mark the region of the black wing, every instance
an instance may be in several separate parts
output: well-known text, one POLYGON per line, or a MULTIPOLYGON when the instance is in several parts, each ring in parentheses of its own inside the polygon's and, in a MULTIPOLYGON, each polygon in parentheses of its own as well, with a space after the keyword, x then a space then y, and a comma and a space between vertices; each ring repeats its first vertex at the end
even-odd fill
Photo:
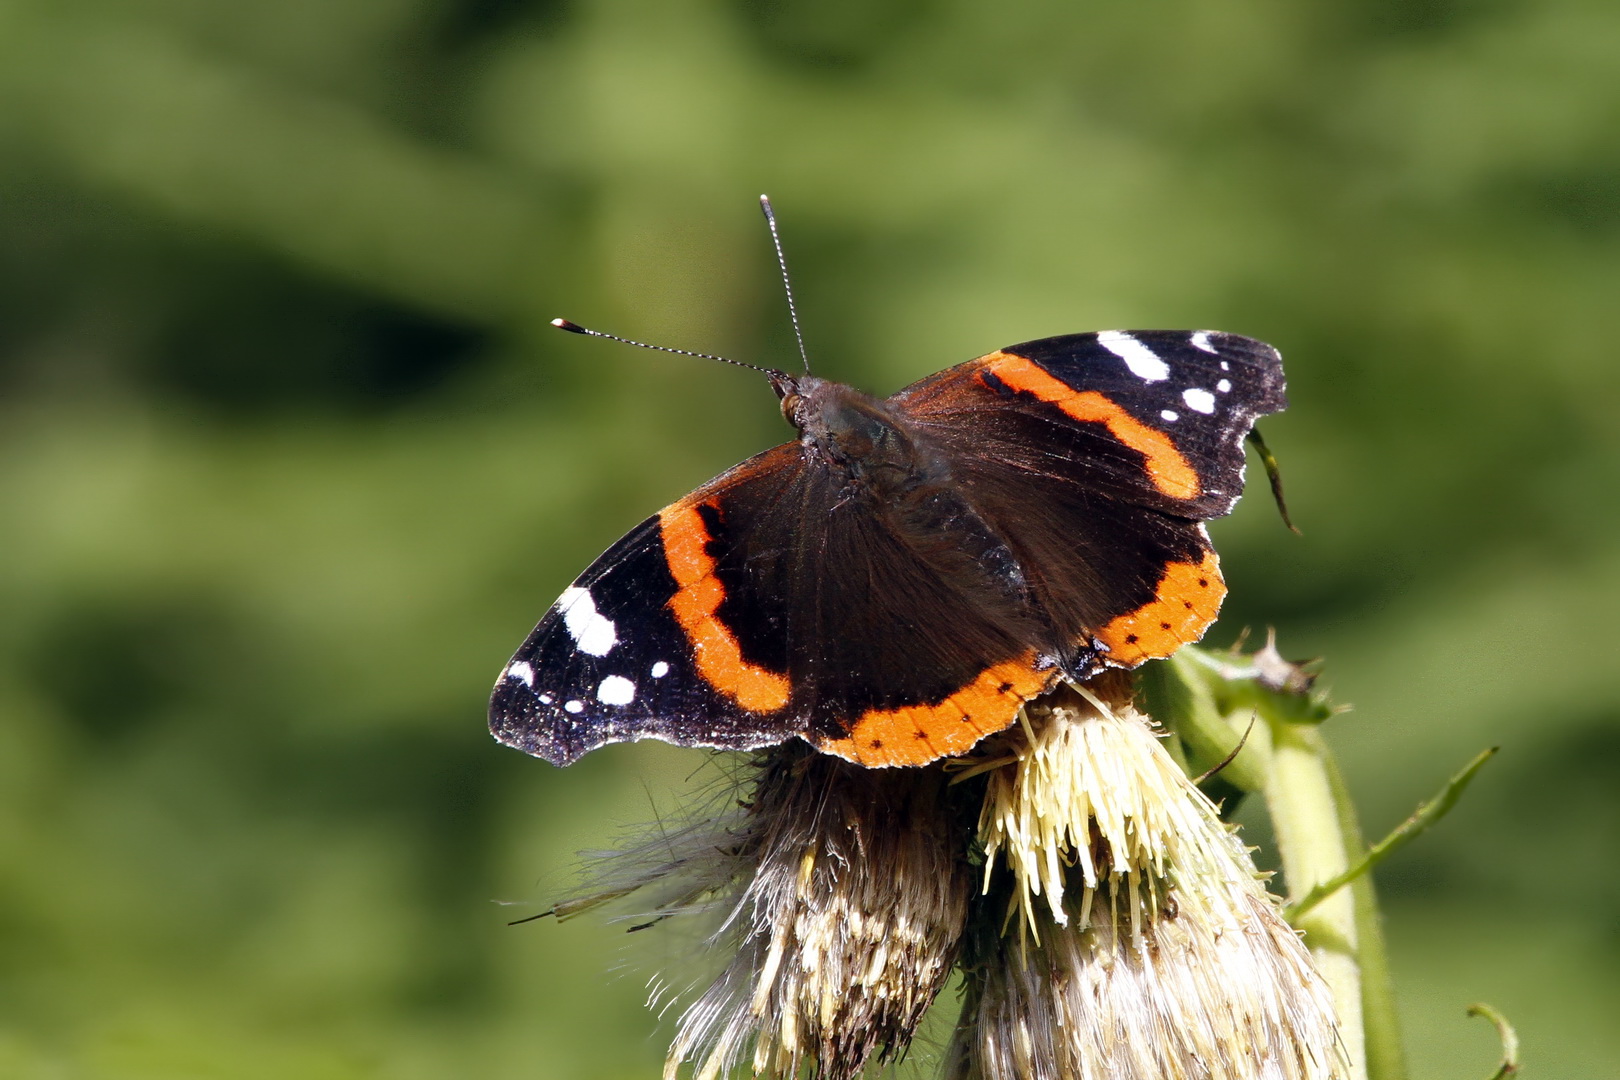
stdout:
POLYGON ((558 598, 502 672, 490 700, 490 729, 498 741, 564 766, 588 751, 608 743, 653 738, 681 745, 744 749, 781 742, 796 731, 781 709, 748 710, 699 675, 698 648, 670 605, 682 592, 666 548, 664 519, 696 499, 738 494, 752 504, 773 503, 803 467, 796 443, 763 453, 726 472, 680 503, 644 521, 601 556, 558 598))
POLYGON ((1244 486, 1244 439, 1257 418, 1286 405, 1280 356, 1269 346, 1247 338, 1206 331, 1130 331, 1065 336, 1019 344, 923 380, 893 396, 920 429, 950 453, 953 474, 968 499, 1012 548, 1058 635, 1064 665, 1071 675, 1084 676, 1108 665, 1129 667, 1198 639, 1215 617, 1225 590, 1202 521, 1229 513, 1244 486))

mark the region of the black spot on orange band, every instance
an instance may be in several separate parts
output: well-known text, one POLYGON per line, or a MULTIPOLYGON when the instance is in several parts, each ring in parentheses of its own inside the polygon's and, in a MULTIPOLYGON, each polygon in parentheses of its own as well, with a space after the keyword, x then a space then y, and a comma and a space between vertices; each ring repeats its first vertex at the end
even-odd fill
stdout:
POLYGON ((1197 641, 1216 617, 1225 593, 1216 555, 1211 551, 1198 563, 1169 563, 1157 586, 1154 599, 1136 610, 1117 617, 1095 633, 1096 639, 1109 648, 1109 662, 1122 666, 1133 666, 1146 660, 1167 657, 1183 645, 1197 641))
POLYGON ((1056 671, 1036 670, 1034 651, 984 670, 975 680, 938 703, 907 706, 886 710, 871 710, 858 717, 845 737, 815 742, 818 749, 868 767, 919 765, 967 751, 983 737, 1010 726, 1023 702, 1047 689, 1056 678, 1056 671))

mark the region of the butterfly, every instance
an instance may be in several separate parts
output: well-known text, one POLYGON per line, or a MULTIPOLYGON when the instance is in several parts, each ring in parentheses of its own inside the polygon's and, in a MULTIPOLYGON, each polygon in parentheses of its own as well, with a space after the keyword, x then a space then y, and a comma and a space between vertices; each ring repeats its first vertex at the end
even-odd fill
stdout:
POLYGON ((1011 724, 1023 703, 1055 686, 1165 656, 1200 638, 1216 616, 1226 589, 1203 522, 1229 513, 1243 488, 1246 439, 1257 418, 1286 407, 1281 356, 1262 341, 1211 331, 1106 331, 1046 338, 1014 345, 936 373, 882 399, 830 380, 764 369, 798 438, 746 460, 645 520, 592 564, 557 600, 502 671, 490 701, 490 727, 498 741, 564 766, 603 744, 650 738, 685 746, 750 749, 800 737, 820 750, 870 767, 916 765, 959 753, 1011 724))

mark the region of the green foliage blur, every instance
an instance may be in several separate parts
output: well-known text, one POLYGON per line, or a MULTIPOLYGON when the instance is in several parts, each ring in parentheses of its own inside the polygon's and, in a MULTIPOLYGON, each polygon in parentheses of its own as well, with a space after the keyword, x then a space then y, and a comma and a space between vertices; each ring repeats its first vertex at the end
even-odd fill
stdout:
POLYGON ((734 461, 787 435, 768 387, 749 372, 550 332, 556 314, 632 337, 791 367, 793 344, 755 197, 776 201, 817 370, 879 392, 1015 340, 1106 327, 1212 327, 1268 339, 1287 357, 1293 409, 1267 425, 1304 538, 1285 533, 1260 488, 1215 531, 1233 591, 1212 643, 1273 624, 1288 655, 1327 657, 1326 682, 1356 710, 1331 722, 1370 835, 1381 835, 1481 747, 1504 746, 1452 817, 1379 871, 1415 1076, 1471 1080, 1491 1072, 1495 1036, 1463 1007, 1487 999, 1519 1024, 1530 1075, 1576 1080, 1620 1073, 1620 635, 1620 7, 1607 0, 1171 0, 1158 4, 918 0, 0 0, 0 1077, 611 1078, 654 1075, 666 1036, 642 1010, 643 974, 618 967, 623 930, 590 923, 507 925, 566 888, 572 854, 677 804, 705 755, 652 745, 607 748, 565 771, 495 746, 484 733, 484 697, 503 662, 561 588, 623 529, 734 461))

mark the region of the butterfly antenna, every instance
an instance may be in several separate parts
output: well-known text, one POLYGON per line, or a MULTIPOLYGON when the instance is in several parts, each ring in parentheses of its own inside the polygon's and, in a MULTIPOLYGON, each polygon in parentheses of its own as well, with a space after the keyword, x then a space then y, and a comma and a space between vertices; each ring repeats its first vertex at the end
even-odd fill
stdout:
POLYGON ((767 221, 781 274, 792 324, 806 374, 811 373, 805 343, 796 309, 796 306, 774 212, 768 197, 762 194, 760 200, 762 211, 767 221))
POLYGON ((693 357, 709 359, 761 372, 770 376, 785 377, 784 373, 771 368, 760 366, 714 354, 650 344, 587 328, 562 318, 551 319, 551 325, 559 329, 572 333, 611 340, 640 348, 693 357))

